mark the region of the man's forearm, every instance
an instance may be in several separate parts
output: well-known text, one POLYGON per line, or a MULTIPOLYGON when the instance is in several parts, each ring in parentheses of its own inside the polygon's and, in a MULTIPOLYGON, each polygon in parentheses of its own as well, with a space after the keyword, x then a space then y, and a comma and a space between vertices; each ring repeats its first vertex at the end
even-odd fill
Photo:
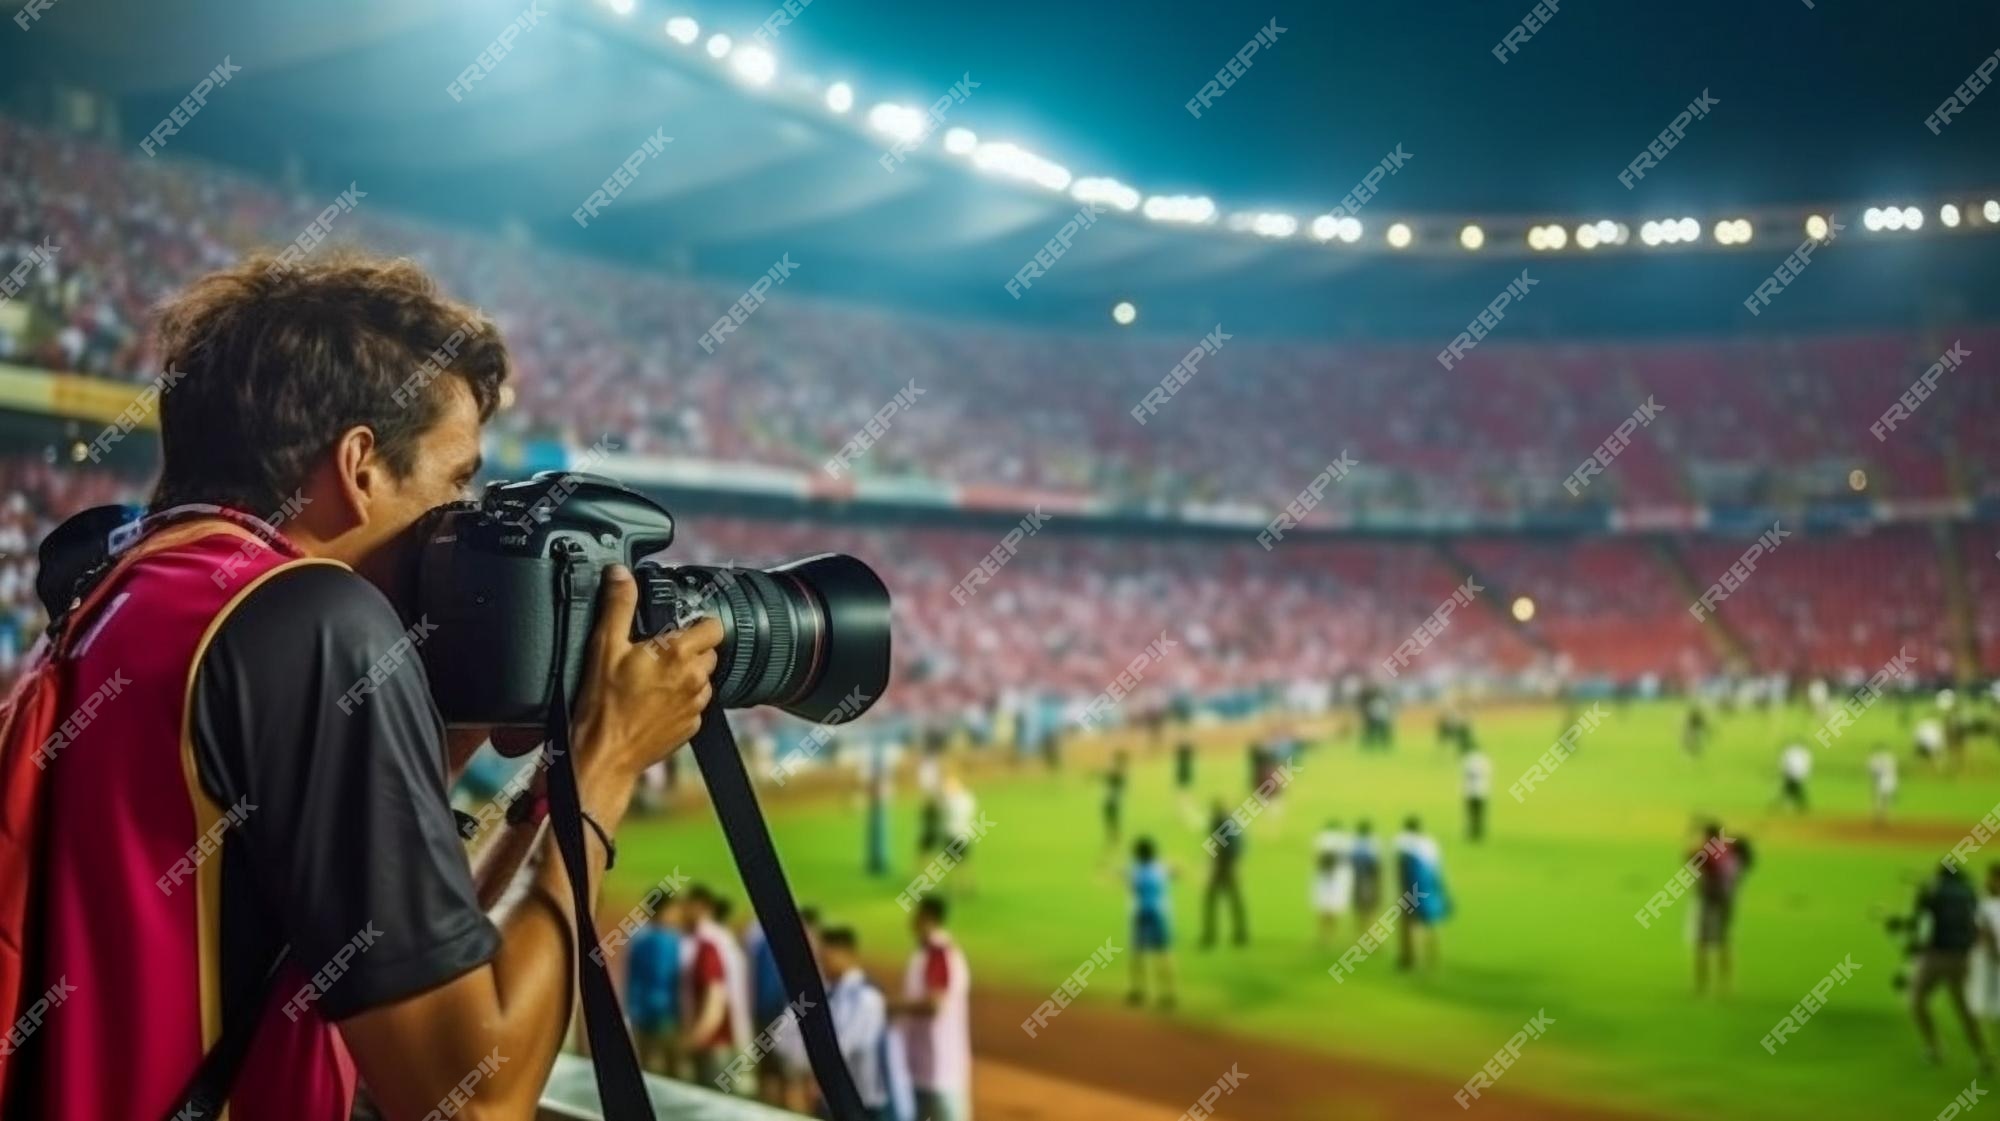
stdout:
MULTIPOLYGON (((508 1094, 509 1106, 531 1107, 547 1077, 565 1036, 574 1002, 573 981, 578 960, 588 949, 577 944, 574 896, 552 827, 543 831, 529 861, 532 876, 527 896, 501 920, 501 946, 491 965, 499 1006, 499 1036, 514 1043, 521 1073, 532 1084, 508 1094)), ((582 809, 614 836, 635 787, 634 779, 592 774, 587 770, 577 776, 582 809)), ((589 881, 586 896, 594 910, 601 891, 606 857, 593 829, 583 828, 589 881)))

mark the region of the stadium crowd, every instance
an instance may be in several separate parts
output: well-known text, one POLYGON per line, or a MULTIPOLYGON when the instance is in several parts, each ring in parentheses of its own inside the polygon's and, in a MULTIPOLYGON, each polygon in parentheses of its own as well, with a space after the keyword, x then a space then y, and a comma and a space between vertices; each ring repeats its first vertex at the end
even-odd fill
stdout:
MULTIPOLYGON (((1641 507, 1847 495, 1858 467, 1872 493, 1910 500, 2000 491, 2000 445, 1986 436, 2000 420, 2000 381, 1946 373, 1910 418, 1871 432, 1912 381, 1956 343, 1975 356, 2000 343, 1998 332, 1647 342, 1489 343, 1446 372, 1426 346, 1226 340, 1179 395, 1138 424, 1133 409, 1198 339, 1017 330, 891 314, 805 298, 775 301, 709 353, 698 342, 739 293, 396 217, 365 199, 333 218, 330 238, 415 256, 453 292, 496 316, 518 361, 518 399, 498 427, 587 446, 606 438, 625 450, 817 471, 888 401, 912 382, 923 392, 853 467, 860 474, 917 474, 948 483, 1092 493, 1138 508, 1198 503, 1281 504, 1344 451, 1361 465, 1326 497, 1329 511, 1489 512, 1606 501, 1641 507), (1620 423, 1650 401, 1658 409, 1623 448, 1605 444, 1620 423), (1615 466, 1577 486, 1564 483, 1600 447, 1616 457, 1615 466)), ((0 275, 31 263, 15 315, 0 314, 0 360, 143 382, 158 372, 145 335, 150 304, 197 274, 253 249, 286 246, 307 233, 329 200, 188 160, 150 160, 0 118, 0 275)))
MULTIPOLYGON (((967 594, 963 582, 993 547, 998 530, 780 522, 701 516, 682 519, 673 562, 763 566, 825 550, 852 553, 884 574, 896 604, 895 688, 883 711, 921 721, 990 726, 1002 711, 1018 726, 1024 712, 1041 711, 1043 726, 1072 725, 1102 695, 1128 720, 1191 700, 1265 701, 1365 682, 1433 688, 1478 681, 1534 690, 1576 681, 1681 690, 1728 669, 1859 682, 1907 648, 1923 676, 1945 678, 1958 666, 1957 607, 1946 592, 1944 556, 1924 530, 1890 529, 1863 536, 1800 535, 1775 550, 1763 571, 1722 604, 1713 626, 1695 622, 1688 609, 1696 587, 1722 574, 1743 551, 1740 539, 1696 536, 1546 540, 1487 536, 1468 539, 1300 541, 1266 552, 1249 540, 1044 532, 1022 547, 996 577, 967 594), (1470 577, 1479 590, 1390 680, 1383 662, 1425 627, 1470 577), (1118 679, 1149 646, 1156 652, 1132 685, 1118 679), (1519 599, 1534 604, 1530 619, 1509 618, 1519 599)), ((59 520, 91 504, 144 501, 143 484, 99 468, 58 463, 48 455, 0 457, 0 669, 11 669, 44 623, 33 589, 34 547, 59 520)), ((2000 624, 1993 619, 1992 531, 1966 529, 1962 563, 1974 604, 1967 628, 1979 644, 1978 673, 2000 672, 2000 624)))

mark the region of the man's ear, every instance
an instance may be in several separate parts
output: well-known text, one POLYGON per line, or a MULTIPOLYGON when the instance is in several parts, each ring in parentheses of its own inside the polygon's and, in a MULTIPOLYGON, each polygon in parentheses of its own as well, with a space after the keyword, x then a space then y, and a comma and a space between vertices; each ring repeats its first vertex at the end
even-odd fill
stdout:
POLYGON ((384 467, 376 453, 375 434, 368 426, 353 426, 341 433, 333 448, 336 498, 354 523, 365 522, 370 505, 380 494, 380 489, 387 481, 384 467))

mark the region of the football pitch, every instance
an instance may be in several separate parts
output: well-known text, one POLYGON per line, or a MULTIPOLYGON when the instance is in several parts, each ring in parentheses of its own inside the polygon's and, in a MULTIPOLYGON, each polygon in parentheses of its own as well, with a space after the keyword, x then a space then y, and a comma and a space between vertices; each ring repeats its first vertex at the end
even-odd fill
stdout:
MULTIPOLYGON (((1908 911, 1916 878, 2000 801, 2000 762, 1990 741, 1975 742, 1961 774, 1940 774, 1915 765, 1906 715, 1887 699, 1816 757, 1807 815, 1774 808, 1778 751, 1791 738, 1809 743, 1820 722, 1800 707, 1719 715, 1700 758, 1682 751, 1680 704, 1603 705, 1604 720, 1521 802, 1507 790, 1552 743, 1569 717, 1553 705, 1474 713, 1475 734, 1495 764, 1486 840, 1465 840, 1458 753, 1437 744, 1427 714, 1405 714, 1392 753, 1363 753, 1328 726, 1304 755, 1279 809, 1248 824, 1243 867, 1252 943, 1199 949, 1206 810, 1212 797, 1234 808, 1249 794, 1245 729, 1208 729, 1195 783, 1203 822, 1191 823, 1172 784, 1171 752, 1134 745, 1124 845, 1108 851, 1100 819, 1105 750, 1071 746, 1061 772, 969 762, 965 769, 991 827, 966 863, 941 880, 981 999, 1036 1005, 1107 941, 1129 947, 1127 894, 1120 878, 1133 837, 1151 835, 1178 873, 1172 895, 1179 1007, 1126 1012, 1127 958, 1092 977, 1071 1008, 1030 1039, 1016 1026, 981 1021, 975 1051, 1076 1073, 1075 1051, 1116 1052, 1119 1026, 1189 1035, 1214 1056, 1213 1069, 1163 1072, 1160 1092, 1138 1092, 1176 1117, 1198 1090, 1240 1060, 1246 1093, 1217 1107, 1219 1117, 1462 1116, 1453 1095, 1539 1013, 1548 1021, 1468 1114, 1516 1099, 1572 1105, 1587 1115, 1689 1118, 1936 1118, 1975 1078, 1975 1064, 1945 1001, 1936 1000, 1944 1065, 1924 1063, 1903 995, 1890 986, 1904 958, 1883 917, 1908 911), (1348 918, 1328 949, 1318 947, 1309 901, 1313 835, 1329 820, 1371 819, 1385 845, 1412 812, 1441 843, 1454 915, 1438 929, 1442 960, 1433 972, 1398 973, 1393 937, 1340 983, 1327 972, 1371 917, 1348 918), (1673 878, 1697 842, 1692 826, 1709 815, 1752 844, 1755 860, 1737 899, 1734 987, 1727 995, 1698 998, 1692 991, 1689 900, 1681 899, 1645 925, 1635 917, 1673 878), (1260 1045, 1326 1056, 1330 1069, 1408 1078, 1421 1108, 1346 1105, 1338 1075, 1312 1086, 1311 1100, 1253 1098, 1260 1045), (1879 744, 1894 748, 1903 769, 1900 799, 1886 828, 1872 824, 1866 759, 1879 744), (1843 962, 1859 967, 1773 1053, 1759 1042, 1843 962)), ((834 922, 856 926, 881 984, 893 989, 911 938, 897 896, 917 873, 915 796, 905 773, 891 808, 890 873, 865 874, 861 796, 852 789, 769 800, 772 829, 798 897, 834 922)), ((671 816, 629 821, 605 909, 614 914, 675 868, 745 903, 711 813, 683 802, 671 816)), ((1999 840, 1971 860, 1976 880, 2000 854, 1999 840)))

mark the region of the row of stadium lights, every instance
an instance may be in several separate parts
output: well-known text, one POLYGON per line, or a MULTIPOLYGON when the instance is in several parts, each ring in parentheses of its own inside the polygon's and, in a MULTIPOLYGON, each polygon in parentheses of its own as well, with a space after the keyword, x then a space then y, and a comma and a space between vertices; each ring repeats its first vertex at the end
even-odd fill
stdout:
MULTIPOLYGON (((980 171, 1068 193, 1079 202, 1106 205, 1159 222, 1200 226, 1214 223, 1221 214, 1211 197, 1194 195, 1143 195, 1138 189, 1109 177, 1075 177, 1062 165, 1009 142, 981 141, 971 129, 951 126, 943 134, 945 152, 968 160, 980 171)), ((1632 230, 1623 222, 1600 220, 1568 228, 1559 223, 1533 225, 1525 233, 1529 249, 1539 252, 1626 246, 1632 230)), ((714 33, 702 44, 705 52, 752 86, 767 86, 777 74, 776 56, 760 44, 737 44, 726 34, 714 33)), ((895 141, 920 141, 928 130, 928 115, 921 109, 885 101, 870 108, 865 119, 871 129, 895 141)), ((1283 211, 1232 212, 1221 222, 1226 229, 1276 240, 1292 239, 1301 229, 1299 218, 1283 211)), ((1639 228, 1638 239, 1648 248, 1697 243, 1702 239, 1702 224, 1693 216, 1645 221, 1639 228)), ((1925 213, 1916 206, 1869 207, 1863 214, 1863 227, 1871 233, 1921 230, 1925 213)), ((1316 242, 1353 244, 1363 239, 1364 227, 1356 217, 1322 214, 1304 227, 1316 242)), ((1719 246, 1748 245, 1755 231, 1747 217, 1716 221, 1708 233, 1719 246)), ((701 40, 701 25, 692 17, 680 15, 665 20, 665 35, 686 48, 701 40)), ((824 90, 824 103, 831 112, 844 116, 856 106, 856 95, 851 83, 836 80, 824 90)), ((1391 249, 1407 249, 1416 242, 1415 229, 1399 220, 1385 227, 1384 241, 1391 249)), ((1487 232, 1475 222, 1461 226, 1457 239, 1463 250, 1478 251, 1487 243, 1487 232)), ((1941 226, 1957 229, 1968 217, 1957 204, 1945 203, 1937 211, 1941 226)), ((1815 213, 1805 220, 1806 236, 1823 241, 1828 235, 1828 219, 1815 213)), ((1978 211, 1987 225, 2000 224, 2000 199, 1985 199, 1978 211)), ((612 13, 632 16, 639 0, 602 0, 612 13)))

